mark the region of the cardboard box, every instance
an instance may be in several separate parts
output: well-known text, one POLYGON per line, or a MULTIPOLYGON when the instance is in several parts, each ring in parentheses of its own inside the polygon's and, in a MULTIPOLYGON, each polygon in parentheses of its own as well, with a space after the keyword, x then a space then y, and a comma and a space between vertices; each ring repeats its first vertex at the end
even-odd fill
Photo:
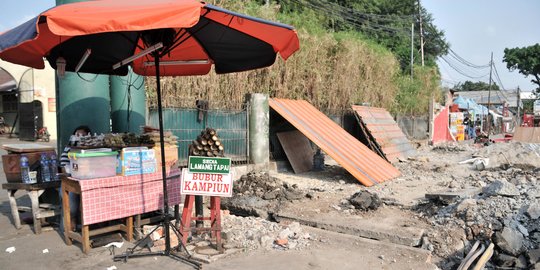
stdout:
POLYGON ((157 165, 156 160, 155 151, 146 147, 128 147, 123 149, 119 157, 117 170, 117 174, 127 176, 131 175, 152 173, 156 172, 157 165))
MULTIPOLYGON (((22 183, 20 172, 20 160, 21 154, 8 154, 2 156, 3 169, 6 176, 7 183, 22 183)), ((39 162, 42 153, 46 153, 48 157, 49 156, 57 153, 54 151, 47 151, 43 152, 38 152, 24 153, 28 158, 30 167, 37 162, 39 162)))
MULTIPOLYGON (((166 168, 167 170, 176 169, 178 168, 178 147, 176 146, 165 146, 165 160, 166 168)), ((154 148, 157 165, 157 169, 161 171, 161 151, 160 146, 158 143, 154 148)))

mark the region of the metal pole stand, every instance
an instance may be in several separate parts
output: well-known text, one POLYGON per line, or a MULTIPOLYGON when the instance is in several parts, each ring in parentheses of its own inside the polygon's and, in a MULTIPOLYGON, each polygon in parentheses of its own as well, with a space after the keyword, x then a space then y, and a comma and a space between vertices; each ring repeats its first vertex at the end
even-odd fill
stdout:
POLYGON ((154 62, 156 69, 156 90, 158 105, 158 111, 159 133, 160 138, 161 162, 162 179, 163 187, 163 218, 160 225, 163 229, 165 237, 165 250, 158 252, 145 252, 135 253, 135 252, 143 249, 151 241, 150 236, 159 226, 142 239, 138 241, 134 247, 129 249, 123 255, 114 256, 113 260, 126 262, 129 257, 138 257, 162 255, 188 263, 197 269, 202 269, 202 264, 191 259, 191 256, 184 245, 185 242, 179 244, 175 249, 175 250, 179 251, 179 247, 183 247, 184 251, 189 255, 187 257, 177 254, 171 252, 171 248, 169 228, 172 228, 179 240, 184 237, 176 227, 171 222, 171 217, 169 213, 169 207, 167 185, 167 173, 164 142, 164 130, 161 97, 160 68, 159 61, 161 56, 158 52, 151 54, 154 58, 154 62))
POLYGON ((151 231, 143 238, 137 241, 133 247, 126 250, 123 254, 114 256, 112 260, 126 262, 130 258, 153 256, 167 256, 191 265, 196 269, 202 269, 202 264, 199 262, 191 259, 191 255, 183 243, 180 239, 183 239, 183 235, 174 224, 172 224, 170 215, 164 211, 163 218, 160 224, 151 231), (152 252, 149 245, 152 241, 150 235, 159 228, 163 228, 166 240, 165 250, 161 251, 152 252), (180 243, 176 247, 170 248, 170 238, 169 229, 172 229, 180 243), (177 254, 183 250, 187 255, 177 254), (149 250, 145 252, 145 248, 149 250))
POLYGON ((211 225, 210 227, 195 228, 195 231, 211 231, 211 237, 216 239, 216 247, 219 252, 223 254, 223 248, 221 238, 221 231, 222 229, 221 224, 220 197, 214 196, 210 196, 210 217, 198 216, 193 216, 193 207, 195 199, 195 195, 186 195, 182 215, 180 229, 182 235, 182 239, 181 244, 184 245, 186 244, 188 237, 191 232, 191 220, 202 221, 209 220, 211 225))

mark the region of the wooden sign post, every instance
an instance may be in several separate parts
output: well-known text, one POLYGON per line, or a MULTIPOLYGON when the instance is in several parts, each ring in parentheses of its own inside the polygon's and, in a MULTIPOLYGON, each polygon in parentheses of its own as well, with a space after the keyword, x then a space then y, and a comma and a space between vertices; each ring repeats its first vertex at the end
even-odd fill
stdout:
POLYGON ((188 169, 183 169, 181 181, 181 194, 186 195, 182 215, 180 230, 182 233, 182 242, 185 246, 188 237, 191 232, 191 221, 210 221, 210 227, 197 228, 196 231, 211 231, 211 237, 216 239, 216 245, 219 252, 223 252, 221 241, 221 225, 220 202, 220 197, 231 197, 233 186, 232 175, 230 172, 231 159, 227 158, 203 157, 195 157, 189 156, 188 169), (195 199, 195 195, 210 196, 210 217, 201 217, 193 216, 193 207, 195 199))

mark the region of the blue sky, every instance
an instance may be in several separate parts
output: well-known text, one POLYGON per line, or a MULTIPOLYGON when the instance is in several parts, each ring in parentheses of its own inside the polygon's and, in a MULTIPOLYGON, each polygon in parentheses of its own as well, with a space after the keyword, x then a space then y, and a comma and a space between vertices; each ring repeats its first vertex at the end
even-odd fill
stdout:
POLYGON ((12 28, 32 18, 39 14, 39 13, 56 5, 56 0, 2 0, 2 4, 0 8, 0 32, 3 32, 12 28))
MULTIPOLYGON (((536 87, 530 82, 531 77, 526 78, 517 71, 510 72, 502 61, 505 48, 524 47, 540 43, 540 17, 538 13, 540 9, 540 0, 516 0, 512 1, 504 0, 421 0, 422 5, 433 15, 435 24, 440 29, 444 30, 447 41, 451 44, 452 50, 465 59, 477 65, 489 64, 490 53, 493 52, 495 65, 505 89, 515 89, 518 85, 522 90, 529 91, 536 87)), ((461 75, 442 61, 438 61, 443 80, 443 84, 447 85, 466 80, 476 81, 480 80, 488 82, 489 76, 479 79, 471 79, 461 75)), ((472 69, 462 65, 457 67, 474 77, 489 74, 489 69, 485 70, 472 69)))
MULTIPOLYGON (((510 72, 502 61, 504 48, 525 47, 540 42, 540 17, 538 13, 540 9, 540 0, 421 0, 422 5, 434 16, 436 26, 445 31, 446 39, 451 45, 452 50, 465 59, 477 65, 483 65, 489 63, 490 53, 494 53, 494 61, 504 88, 513 89, 519 86, 524 92, 536 88, 530 81, 531 78, 526 78, 517 71, 510 72)), ((0 19, 0 32, 5 31, 22 23, 35 16, 40 12, 55 5, 56 0, 3 0, 0 19)), ((439 61, 440 70, 443 78, 443 85, 450 85, 467 80, 488 82, 489 76, 477 79, 468 78, 455 71, 443 61, 439 61)), ((476 77, 489 74, 489 70, 477 70, 454 63, 461 71, 476 77)))

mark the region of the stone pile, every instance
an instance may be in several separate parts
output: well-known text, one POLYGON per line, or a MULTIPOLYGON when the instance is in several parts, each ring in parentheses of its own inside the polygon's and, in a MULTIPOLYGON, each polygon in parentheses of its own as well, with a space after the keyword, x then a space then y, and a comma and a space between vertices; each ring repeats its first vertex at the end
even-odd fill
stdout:
POLYGON ((301 190, 295 185, 290 185, 280 180, 265 173, 250 173, 243 176, 234 183, 233 198, 222 198, 222 208, 228 210, 235 215, 244 216, 253 216, 271 219, 272 214, 277 211, 279 207, 288 202, 306 197, 306 193, 301 190))
POLYGON ((432 212, 433 216, 426 215, 435 228, 426 242, 431 241, 435 254, 448 258, 446 264, 442 265, 442 269, 454 269, 476 240, 481 240, 486 244, 492 241, 495 245, 495 252, 487 267, 492 270, 497 267, 507 269, 539 269, 534 266, 540 262, 540 181, 540 157, 533 152, 532 156, 524 150, 527 145, 510 143, 511 144, 493 145, 481 150, 482 155, 490 158, 491 169, 475 173, 461 180, 455 179, 452 185, 458 189, 466 187, 477 187, 479 191, 476 195, 461 199, 439 208, 432 212), (446 236, 448 241, 440 241, 448 227, 458 230, 446 236), (504 163, 492 155, 500 156, 505 155, 504 163), (517 156, 521 155, 521 158, 510 158, 510 155, 517 156), (446 242, 453 242, 457 242, 451 246, 446 242))
POLYGON ((293 222, 287 225, 283 225, 260 218, 252 217, 240 217, 232 215, 224 215, 222 220, 223 228, 223 237, 226 243, 223 247, 228 248, 235 248, 245 250, 253 250, 261 248, 269 250, 272 249, 284 250, 293 249, 300 249, 309 245, 309 242, 312 237, 309 233, 304 232, 298 222, 293 222))

